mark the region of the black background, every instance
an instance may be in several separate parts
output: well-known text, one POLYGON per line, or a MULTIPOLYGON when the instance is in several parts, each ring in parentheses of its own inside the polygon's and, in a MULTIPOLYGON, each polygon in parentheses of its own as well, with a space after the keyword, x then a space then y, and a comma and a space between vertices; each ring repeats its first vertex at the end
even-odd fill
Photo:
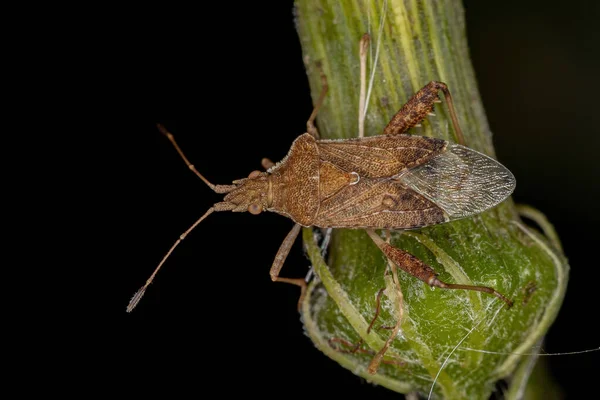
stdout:
MULTIPOLYGON (((290 0, 272 3, 200 5, 193 10, 158 7, 152 9, 116 10, 104 27, 108 44, 101 63, 106 73, 98 82, 111 88, 114 104, 104 109, 102 119, 112 123, 106 139, 114 141, 115 156, 128 160, 120 169, 108 201, 116 207, 117 222, 104 247, 113 257, 105 272, 113 321, 105 340, 112 343, 111 367, 103 372, 102 384, 132 393, 146 389, 200 395, 214 388, 224 395, 236 393, 282 396, 346 395, 398 398, 392 391, 370 385, 321 354, 305 335, 295 308, 298 292, 294 286, 271 283, 268 272, 277 249, 293 223, 276 214, 213 214, 176 250, 134 313, 125 314, 126 302, 149 275, 176 238, 219 198, 188 171, 167 140, 156 131, 155 122, 164 123, 174 134, 190 160, 213 183, 228 183, 260 168, 261 157, 281 160, 295 137, 303 132, 312 107, 290 0)), ((558 230, 572 269, 565 303, 543 346, 548 353, 583 350, 598 347, 597 319, 596 250, 600 177, 596 156, 600 142, 596 71, 600 68, 598 49, 598 6, 591 1, 544 1, 488 3, 471 0, 465 2, 469 43, 498 158, 517 176, 516 201, 533 205, 545 213, 558 230)), ((547 358, 553 375, 570 399, 593 391, 600 353, 547 358)), ((309 263, 297 241, 281 275, 303 277, 309 263)))

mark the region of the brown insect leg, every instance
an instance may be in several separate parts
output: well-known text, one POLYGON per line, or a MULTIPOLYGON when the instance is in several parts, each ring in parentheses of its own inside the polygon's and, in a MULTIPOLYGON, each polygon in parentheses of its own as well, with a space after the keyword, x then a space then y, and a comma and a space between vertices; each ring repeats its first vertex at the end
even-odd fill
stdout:
POLYGON ((215 185, 211 183, 199 173, 196 169, 193 164, 191 164, 178 145, 175 140, 173 135, 161 124, 157 124, 158 130, 168 138, 171 142, 175 148, 178 153, 191 171, 193 172, 216 193, 228 193, 236 187, 235 185, 215 185))
POLYGON ((522 302, 523 305, 526 305, 529 301, 534 293, 537 289, 537 283, 534 281, 529 281, 526 286, 520 290, 524 293, 524 296, 522 302))
POLYGON ((319 138, 319 134, 314 122, 318 112, 323 103, 328 90, 328 85, 326 76, 323 71, 321 64, 317 63, 316 65, 319 70, 320 74, 322 87, 320 95, 309 118, 307 122, 307 132, 317 139, 319 138))
POLYGON ((407 252, 401 250, 386 243, 372 230, 366 230, 371 238, 387 257, 393 261, 393 263, 406 272, 428 284, 433 287, 437 287, 447 289, 460 289, 478 291, 494 295, 507 304, 509 308, 512 306, 513 302, 494 289, 489 287, 481 286, 454 284, 448 284, 437 279, 437 275, 433 269, 422 261, 407 252))
MULTIPOLYGON (((330 338, 328 341, 329 346, 333 349, 341 353, 350 354, 374 354, 373 351, 361 348, 362 342, 363 344, 363 339, 359 340, 356 345, 344 339, 340 338, 330 338), (336 343, 340 343, 340 344, 349 348, 348 350, 342 348, 336 345, 336 343)), ((406 362, 396 359, 391 358, 387 360, 382 360, 383 364, 399 366, 405 366, 406 362)))
POLYGON ((370 41, 370 37, 368 33, 365 33, 362 37, 359 44, 360 70, 360 90, 358 118, 358 137, 363 139, 364 135, 365 110, 366 100, 366 70, 367 52, 370 41))
MULTIPOLYGON (((384 344, 382 348, 379 352, 375 353, 368 367, 368 372, 371 374, 375 374, 379 368, 380 364, 389 364, 401 366, 405 364, 404 362, 395 360, 384 360, 384 356, 391 343, 398 334, 400 327, 403 313, 402 308, 403 299, 397 275, 396 265, 389 259, 389 264, 392 271, 394 282, 398 290, 399 295, 398 300, 399 314, 397 318, 396 326, 392 327, 393 331, 384 344)), ((330 346, 339 352, 352 354, 357 352, 362 353, 373 354, 373 352, 359 348, 363 344, 363 339, 359 340, 355 345, 343 339, 333 338, 329 340, 330 346), (350 348, 349 350, 344 350, 332 344, 338 342, 350 348)), ((378 291, 376 301, 377 305, 375 314, 367 330, 367 334, 370 332, 374 324, 380 313, 381 305, 381 297, 385 289, 384 287, 378 291)), ((388 234, 388 241, 390 236, 388 234)), ((378 329, 384 328, 383 326, 378 329)))
MULTIPOLYGON (((370 350, 360 348, 365 340, 361 339, 355 344, 340 338, 331 338, 328 342, 333 349, 342 353, 354 354, 355 353, 372 354, 373 358, 370 363, 368 369, 369 373, 375 374, 381 364, 403 366, 407 363, 401 360, 392 359, 386 360, 384 356, 392 341, 397 335, 399 331, 403 313, 402 308, 403 297, 400 288, 396 268, 393 262, 388 259, 389 265, 392 272, 395 285, 398 288, 399 312, 396 325, 393 327, 382 326, 377 329, 393 329, 394 331, 389 337, 380 351, 376 353, 370 350), (333 345, 338 342, 350 349, 345 350, 333 345)), ((376 298, 376 309, 375 314, 366 332, 369 334, 380 313, 381 307, 381 298, 385 289, 384 287, 378 291, 376 298)), ((391 240, 391 236, 388 232, 387 241, 391 240)))
MULTIPOLYGON (((370 374, 375 374, 383 360, 384 356, 392 342, 397 336, 400 330, 403 317, 403 296, 397 274, 397 270, 396 266, 392 260, 388 257, 388 264, 392 272, 393 281, 397 289, 398 311, 396 318, 396 323, 390 335, 384 344, 384 345, 372 359, 367 369, 370 374)), ((391 234, 388 230, 386 240, 387 244, 391 246, 389 243, 391 239, 391 234)))
POLYGON ((430 284, 430 286, 448 289, 461 289, 477 291, 483 292, 494 295, 500 299, 507 304, 508 308, 512 307, 513 302, 500 293, 494 289, 490 287, 469 285, 451 284, 446 283, 439 280, 434 276, 431 281, 426 283, 430 284))
MULTIPOLYGON (((330 346, 336 350, 343 353, 356 353, 359 349, 366 353, 367 351, 360 349, 360 347, 363 343, 364 339, 361 339, 355 344, 343 339, 339 338, 332 338, 328 340, 330 346), (351 349, 349 350, 343 350, 332 344, 334 343, 340 343, 351 349)), ((366 332, 369 334, 372 328, 380 313, 381 305, 381 298, 385 288, 383 288, 378 291, 376 298, 376 309, 375 314, 366 332)))
POLYGON ((291 248, 301 229, 301 224, 295 224, 291 231, 288 234, 281 245, 276 255, 270 271, 271 279, 275 282, 281 282, 293 284, 299 286, 301 289, 301 293, 298 302, 298 309, 300 310, 302 302, 306 293, 307 285, 304 279, 296 278, 297 279, 279 277, 279 273, 288 255, 291 248))
POLYGON ((451 95, 446 84, 441 82, 432 81, 417 92, 404 104, 388 124, 384 130, 383 134, 399 134, 404 133, 424 119, 432 112, 434 104, 439 101, 438 91, 443 92, 447 102, 450 115, 458 143, 465 145, 464 137, 457 118, 456 113, 451 95))
POLYGON ((369 334, 372 328, 380 313, 381 305, 381 297, 385 289, 386 288, 383 288, 378 291, 376 298, 376 309, 375 314, 367 330, 367 334, 369 334))
MULTIPOLYGON (((355 344, 340 338, 332 338, 328 341, 331 347, 340 352, 347 353, 355 353, 359 351, 360 347, 363 343, 364 339, 361 339, 355 344), (352 349, 349 350, 344 350, 332 345, 337 342, 338 342, 352 349)), ((381 298, 385 289, 384 287, 378 291, 376 298, 376 309, 375 314, 371 321, 366 333, 369 334, 372 328, 380 313, 381 305, 381 298)), ((362 350, 366 353, 367 351, 362 350)))
POLYGON ((264 169, 267 170, 274 166, 275 164, 274 162, 267 158, 264 158, 261 160, 261 164, 264 169))
POLYGON ((328 344, 335 350, 342 353, 354 354, 355 353, 367 353, 370 351, 360 348, 363 343, 363 339, 361 339, 355 344, 352 343, 344 339, 340 338, 334 338, 336 337, 328 339, 328 344), (349 350, 342 349, 339 347, 334 345, 334 343, 339 343, 349 348, 349 350))

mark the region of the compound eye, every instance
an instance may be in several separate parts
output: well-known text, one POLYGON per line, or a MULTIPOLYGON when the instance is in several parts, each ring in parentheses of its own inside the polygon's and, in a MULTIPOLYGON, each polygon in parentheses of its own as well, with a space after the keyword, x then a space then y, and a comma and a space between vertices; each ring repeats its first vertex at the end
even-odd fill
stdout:
POLYGON ((248 179, 254 179, 260 176, 261 172, 257 170, 253 171, 249 174, 248 179))
POLYGON ((259 204, 253 203, 255 204, 250 204, 247 211, 254 215, 260 214, 263 210, 261 205, 259 204))

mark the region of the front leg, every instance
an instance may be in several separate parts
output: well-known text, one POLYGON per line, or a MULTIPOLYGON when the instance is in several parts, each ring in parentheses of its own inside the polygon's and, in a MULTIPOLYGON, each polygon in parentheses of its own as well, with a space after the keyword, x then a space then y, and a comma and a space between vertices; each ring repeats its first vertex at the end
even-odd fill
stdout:
POLYGON ((382 134, 400 134, 404 133, 421 122, 425 118, 432 113, 434 104, 440 102, 438 92, 442 90, 448 104, 449 113, 452 121, 458 144, 465 145, 463 134, 458 122, 452 98, 446 84, 441 82, 432 81, 417 92, 406 102, 390 121, 384 130, 382 134))
POLYGON ((295 224, 282 243, 277 253, 271 268, 270 273, 271 279, 275 282, 281 282, 293 284, 301 288, 301 293, 298 302, 298 309, 299 311, 306 292, 307 287, 306 280, 299 278, 287 278, 279 277, 279 273, 288 255, 291 248, 301 229, 301 224, 295 224))

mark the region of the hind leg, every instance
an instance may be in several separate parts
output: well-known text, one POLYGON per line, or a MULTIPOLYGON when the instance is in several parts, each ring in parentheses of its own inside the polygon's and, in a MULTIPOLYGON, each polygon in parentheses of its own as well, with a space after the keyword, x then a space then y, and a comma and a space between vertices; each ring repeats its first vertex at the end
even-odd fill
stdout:
POLYGON ((434 104, 440 102, 439 94, 440 90, 444 95, 446 99, 456 138, 459 144, 465 145, 465 140, 459 125, 451 95, 446 84, 441 82, 432 81, 417 92, 406 102, 390 121, 384 130, 382 134, 402 134, 418 124, 429 115, 432 115, 434 104))

